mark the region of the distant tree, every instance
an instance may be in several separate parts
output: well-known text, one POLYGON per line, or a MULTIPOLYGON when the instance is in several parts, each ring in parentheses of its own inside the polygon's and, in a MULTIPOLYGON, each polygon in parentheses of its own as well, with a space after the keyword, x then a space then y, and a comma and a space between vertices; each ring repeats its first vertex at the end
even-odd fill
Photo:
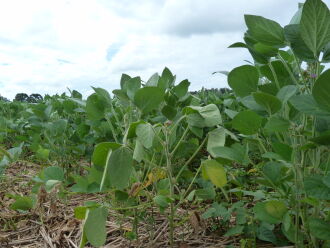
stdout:
POLYGON ((10 100, 0 95, 0 101, 6 102, 10 102, 8 101, 10 100))
POLYGON ((22 102, 35 103, 39 102, 43 100, 43 97, 39 94, 35 94, 37 93, 32 94, 29 96, 28 94, 24 93, 20 93, 16 94, 16 95, 14 100, 17 101, 22 102))
POLYGON ((29 97, 26 93, 20 93, 16 94, 16 95, 14 100, 16 101, 23 102, 27 102, 27 101, 29 97))
POLYGON ((35 103, 39 102, 43 100, 43 97, 39 94, 32 94, 28 97, 27 102, 31 103, 35 103))

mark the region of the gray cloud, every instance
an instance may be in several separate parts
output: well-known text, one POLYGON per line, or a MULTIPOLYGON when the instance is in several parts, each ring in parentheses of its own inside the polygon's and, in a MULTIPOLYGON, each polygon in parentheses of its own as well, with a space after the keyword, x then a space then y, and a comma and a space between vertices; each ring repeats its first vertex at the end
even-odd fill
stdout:
MULTIPOLYGON (((109 0, 82 1, 76 0, 60 0, 56 1, 32 0, 28 1, 12 0, 5 3, 0 10, 0 66, 7 66, 0 71, 0 91, 6 93, 6 97, 13 98, 17 92, 51 94, 65 92, 66 88, 75 89, 86 95, 92 92, 90 85, 104 88, 110 91, 119 87, 120 74, 127 73, 133 76, 141 76, 145 81, 155 72, 161 72, 166 65, 171 69, 179 81, 187 78, 191 83, 191 90, 197 90, 203 86, 207 88, 228 86, 226 76, 220 74, 212 75, 214 71, 224 70, 231 71, 234 67, 247 63, 243 61, 251 58, 246 49, 227 49, 231 43, 242 40, 245 29, 244 14, 260 15, 278 22, 282 25, 287 24, 297 9, 298 0, 204 0, 140 0, 136 1, 126 0, 121 1, 109 0), (10 14, 15 12, 19 18, 10 14)), ((329 5, 330 0, 324 1, 329 5)))
POLYGON ((280 0, 275 1, 253 0, 245 1, 247 0, 224 0, 220 1, 216 0, 201 1, 195 0, 183 0, 179 1, 173 0, 168 0, 165 4, 161 12, 160 26, 162 31, 168 34, 183 36, 188 36, 196 34, 209 34, 214 33, 241 32, 246 29, 244 21, 244 14, 248 13, 258 15, 263 15, 267 18, 272 18, 280 22, 289 20, 290 15, 293 15, 298 5, 296 0, 292 1, 280 0))
POLYGON ((61 64, 74 64, 70 61, 65 59, 57 59, 57 61, 61 64))

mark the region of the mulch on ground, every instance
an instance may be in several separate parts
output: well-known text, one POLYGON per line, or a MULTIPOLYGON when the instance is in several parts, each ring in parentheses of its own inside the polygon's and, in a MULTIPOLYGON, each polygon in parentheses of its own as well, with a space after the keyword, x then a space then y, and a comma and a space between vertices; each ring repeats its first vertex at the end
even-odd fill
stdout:
MULTIPOLYGON (((42 190, 39 192, 37 206, 32 210, 28 212, 22 213, 9 209, 14 200, 7 196, 11 194, 24 196, 30 194, 32 185, 31 180, 42 168, 38 165, 26 162, 24 163, 16 162, 8 167, 3 178, 0 178, 0 247, 17 248, 43 248, 47 247, 54 248, 78 248, 81 236, 82 222, 74 217, 74 208, 83 205, 85 201, 99 201, 105 198, 100 194, 75 194, 70 196, 65 200, 58 198, 56 192, 48 193, 42 190)), ((168 220, 164 214, 160 214, 156 208, 151 208, 147 210, 152 212, 155 221, 152 227, 149 223, 140 222, 138 228, 138 239, 131 241, 124 236, 125 232, 132 230, 132 218, 125 216, 120 216, 119 212, 110 211, 106 225, 107 229, 107 241, 105 247, 169 247, 168 228, 168 220)), ((179 209, 177 216, 181 217, 175 222, 180 224, 175 229, 175 246, 180 248, 199 247, 226 247, 231 244, 234 247, 239 247, 239 237, 235 238, 229 238, 207 232, 206 223, 200 220, 199 216, 194 211, 185 209, 179 209)))

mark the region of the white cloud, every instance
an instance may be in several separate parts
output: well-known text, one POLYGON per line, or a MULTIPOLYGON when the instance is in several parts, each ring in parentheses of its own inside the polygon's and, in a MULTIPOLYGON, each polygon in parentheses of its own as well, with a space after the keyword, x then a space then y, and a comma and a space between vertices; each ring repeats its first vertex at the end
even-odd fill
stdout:
POLYGON ((242 49, 227 49, 228 45, 241 39, 245 29, 243 13, 261 15, 273 19, 283 24, 287 23, 296 10, 298 1, 271 0, 267 1, 261 0, 209 0, 205 1, 191 0, 162 0, 158 1, 146 0, 133 1, 97 0, 32 0, 28 1, 14 0, 8 1, 0 0, 0 94, 12 98, 18 92, 35 93, 62 93, 68 87, 78 90, 85 94, 90 93, 90 85, 106 88, 110 91, 118 87, 121 73, 126 73, 146 79, 156 71, 160 72, 167 65, 179 79, 188 78, 192 83, 191 89, 227 86, 225 76, 210 74, 217 70, 230 70, 249 58, 248 53, 242 49))

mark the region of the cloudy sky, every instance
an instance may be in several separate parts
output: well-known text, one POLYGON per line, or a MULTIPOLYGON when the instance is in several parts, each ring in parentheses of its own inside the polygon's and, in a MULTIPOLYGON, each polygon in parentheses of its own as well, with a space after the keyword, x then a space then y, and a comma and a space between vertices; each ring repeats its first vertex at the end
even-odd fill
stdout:
MULTIPOLYGON (((207 88, 227 86, 226 77, 220 74, 212 75, 212 71, 229 70, 251 58, 244 49, 227 49, 232 42, 241 41, 245 27, 243 14, 261 15, 277 21, 282 25, 287 24, 297 9, 298 0, 203 0, 91 0, 0 0, 0 94, 12 99, 18 92, 49 94, 67 92, 67 87, 78 90, 86 96, 92 92, 90 86, 102 87, 110 91, 119 87, 120 74, 124 73, 134 76, 140 76, 145 80, 155 72, 161 72, 166 65, 176 75, 178 80, 189 79, 193 91, 203 86, 207 88)), ((328 5, 330 0, 325 0, 328 5)))

